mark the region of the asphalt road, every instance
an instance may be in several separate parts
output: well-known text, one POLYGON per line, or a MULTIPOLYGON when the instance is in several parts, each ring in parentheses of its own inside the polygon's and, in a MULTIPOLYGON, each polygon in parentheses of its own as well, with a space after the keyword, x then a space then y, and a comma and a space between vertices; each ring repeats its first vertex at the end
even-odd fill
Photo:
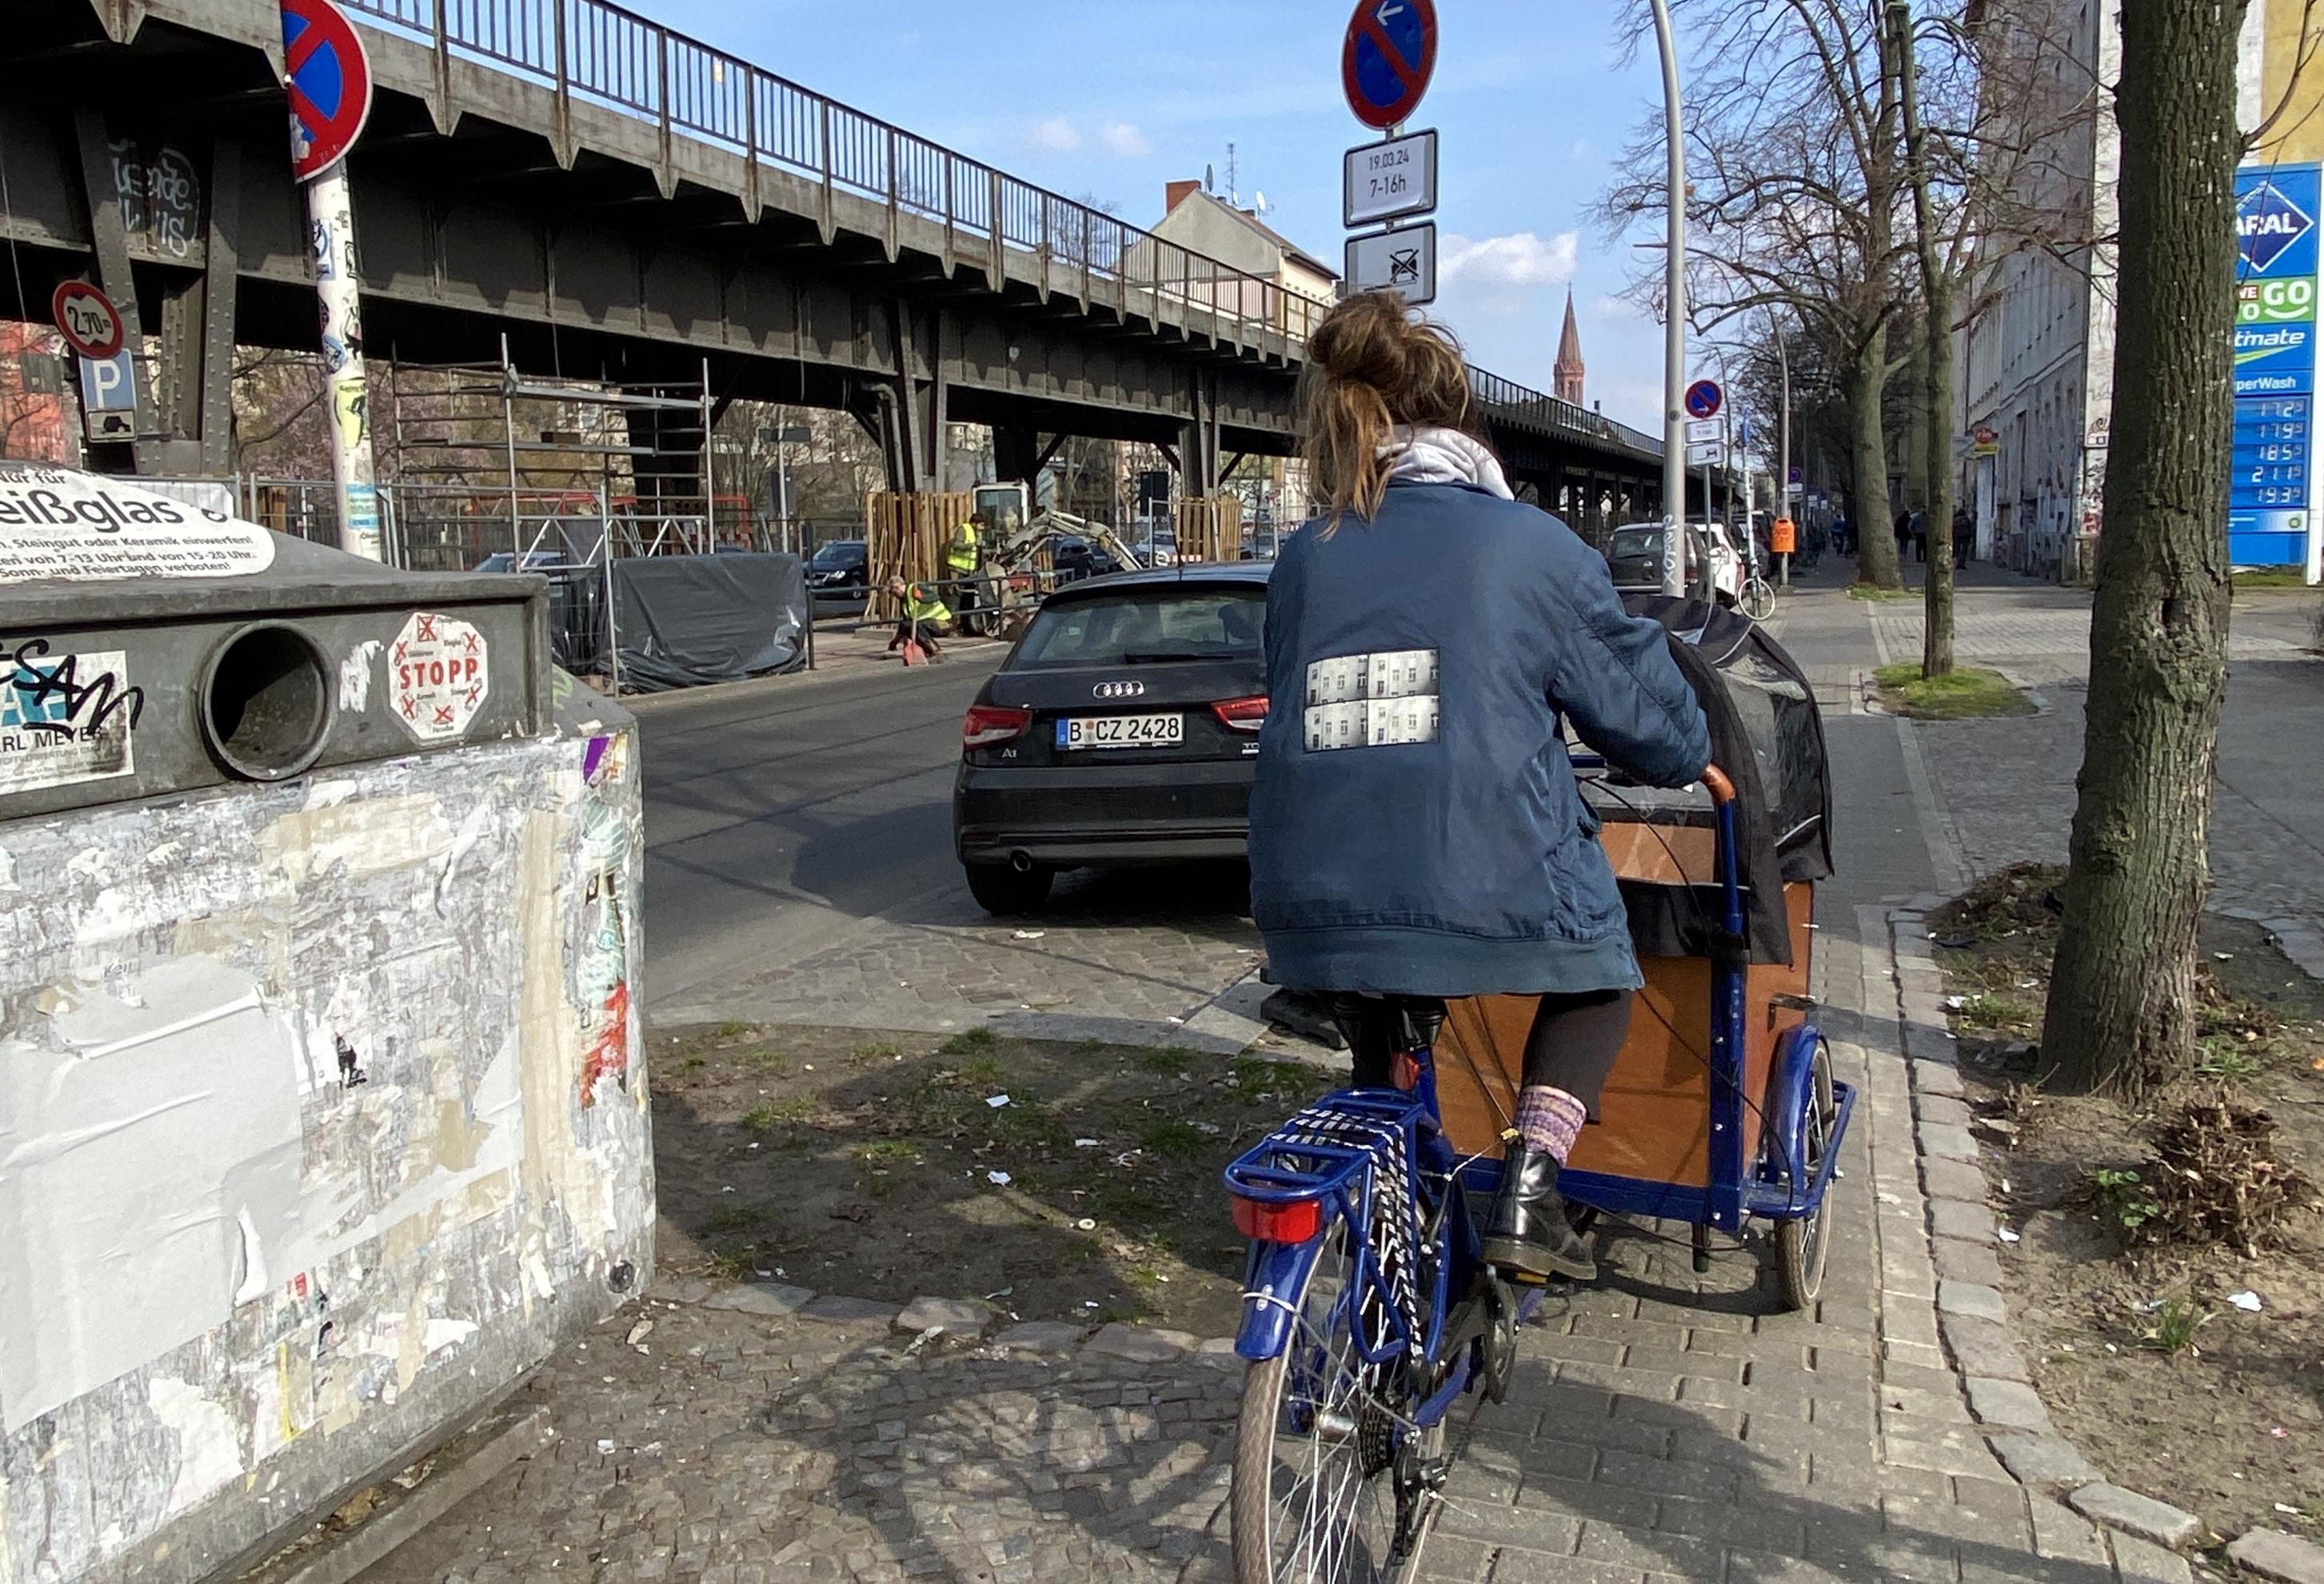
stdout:
POLYGON ((645 781, 647 1009, 699 999, 702 988, 750 976, 824 947, 907 900, 956 891, 962 909, 973 912, 951 850, 949 797, 967 702, 1005 651, 1001 645, 963 645, 944 666, 916 669, 883 663, 639 701, 645 781))

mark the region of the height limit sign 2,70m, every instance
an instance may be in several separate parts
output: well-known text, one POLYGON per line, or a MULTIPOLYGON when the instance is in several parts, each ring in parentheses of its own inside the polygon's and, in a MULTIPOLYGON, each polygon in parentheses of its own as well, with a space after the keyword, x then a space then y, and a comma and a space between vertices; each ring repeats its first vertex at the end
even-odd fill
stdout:
MULTIPOLYGON (((1348 238, 1343 272, 1347 291, 1395 290, 1413 304, 1429 303, 1435 295, 1435 226, 1398 224, 1434 212, 1437 206, 1437 134, 1433 130, 1397 135, 1349 150, 1343 157, 1343 222, 1350 228, 1386 223, 1389 229, 1348 238)), ((1342 86, 1352 113, 1368 126, 1388 132, 1403 124, 1417 107, 1433 72, 1438 38, 1433 0, 1359 0, 1346 30, 1342 61, 1342 86)))

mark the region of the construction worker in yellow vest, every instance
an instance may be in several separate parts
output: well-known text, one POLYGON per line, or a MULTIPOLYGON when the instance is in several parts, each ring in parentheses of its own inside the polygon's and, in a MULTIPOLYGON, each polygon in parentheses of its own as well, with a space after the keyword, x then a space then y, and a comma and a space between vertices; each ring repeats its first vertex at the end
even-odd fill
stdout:
POLYGON ((973 581, 980 566, 979 530, 974 518, 964 518, 956 527, 947 545, 945 558, 948 580, 954 585, 962 610, 966 612, 976 604, 976 587, 973 581))
POLYGON ((900 576, 890 576, 885 587, 889 597, 898 603, 899 622, 887 649, 891 653, 907 643, 917 643, 931 661, 940 661, 942 658, 936 639, 951 636, 953 618, 952 610, 926 585, 908 582, 900 576))

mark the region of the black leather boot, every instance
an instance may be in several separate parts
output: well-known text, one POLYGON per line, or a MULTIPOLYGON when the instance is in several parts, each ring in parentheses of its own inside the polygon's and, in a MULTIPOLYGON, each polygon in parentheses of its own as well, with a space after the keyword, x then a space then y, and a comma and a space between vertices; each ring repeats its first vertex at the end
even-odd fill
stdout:
POLYGON ((1481 1255, 1486 1263, 1538 1279, 1555 1275, 1580 1280, 1594 1280, 1598 1270, 1590 1249, 1573 1231, 1556 1185, 1561 1163, 1551 1154, 1512 1141, 1504 1158, 1499 1189, 1480 1239, 1481 1255))

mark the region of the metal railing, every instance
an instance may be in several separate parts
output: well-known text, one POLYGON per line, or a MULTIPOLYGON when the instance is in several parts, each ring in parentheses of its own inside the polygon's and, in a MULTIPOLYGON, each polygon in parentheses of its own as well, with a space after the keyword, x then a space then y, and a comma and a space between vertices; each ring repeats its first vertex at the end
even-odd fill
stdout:
POLYGON ((1607 418, 1576 403, 1528 388, 1472 366, 1470 371, 1471 387, 1478 401, 1488 409, 1499 409, 1510 418, 1530 420, 1566 433, 1589 437, 1625 446, 1657 457, 1663 451, 1663 439, 1607 418))
POLYGON ((342 0, 349 9, 425 43, 435 52, 440 77, 453 54, 490 63, 550 86, 563 106, 576 99, 636 116, 659 127, 666 161, 673 135, 681 135, 740 154, 753 167, 764 161, 888 206, 891 217, 905 212, 972 236, 1034 259, 1044 286, 1091 298, 1093 282, 1203 310, 1245 331, 1265 330, 1302 344, 1328 307, 942 147, 602 0, 342 0))

